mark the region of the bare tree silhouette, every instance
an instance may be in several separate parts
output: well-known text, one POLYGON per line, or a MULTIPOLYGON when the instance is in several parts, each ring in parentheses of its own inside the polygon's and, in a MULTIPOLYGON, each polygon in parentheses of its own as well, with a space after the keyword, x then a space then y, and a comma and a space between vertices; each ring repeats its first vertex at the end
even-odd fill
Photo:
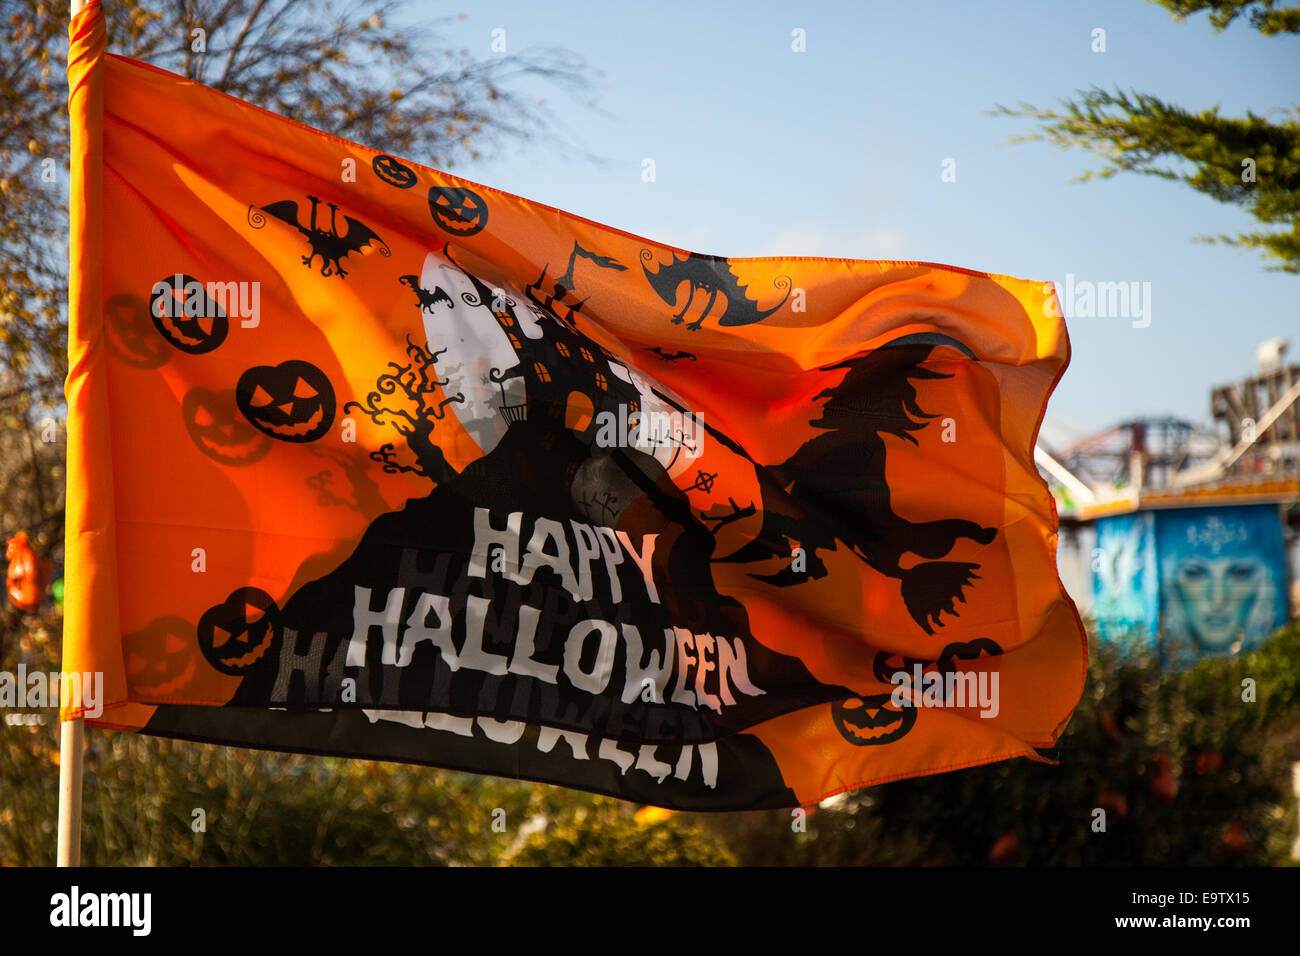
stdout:
POLYGON ((465 402, 464 394, 438 397, 449 381, 437 378, 435 365, 445 349, 433 352, 413 341, 408 334, 406 352, 411 364, 387 363, 392 371, 379 376, 374 391, 369 392, 364 403, 352 401, 344 405, 345 413, 355 408, 377 425, 391 425, 402 437, 416 460, 413 465, 399 459, 395 443, 387 443, 369 455, 391 474, 405 472, 424 476, 440 484, 459 474, 446 460, 440 448, 430 440, 437 423, 446 416, 446 405, 465 402))

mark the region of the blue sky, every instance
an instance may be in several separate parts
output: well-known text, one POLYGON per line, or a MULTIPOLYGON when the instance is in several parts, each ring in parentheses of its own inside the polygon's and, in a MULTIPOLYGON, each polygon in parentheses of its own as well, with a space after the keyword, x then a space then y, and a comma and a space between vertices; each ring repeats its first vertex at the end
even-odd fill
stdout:
POLYGON ((1199 422, 1208 416, 1208 391, 1254 370, 1254 347, 1265 338, 1289 334, 1300 351, 1300 277, 1266 271, 1259 254, 1190 242, 1194 234, 1235 233, 1257 225, 1246 214, 1174 183, 1133 175, 1076 185, 1067 181, 1098 162, 1087 154, 1041 144, 1006 145, 1008 138, 1032 130, 1030 122, 986 114, 996 104, 1049 106, 1092 85, 1150 92, 1191 109, 1219 104, 1226 115, 1290 106, 1300 90, 1300 37, 1263 37, 1241 21, 1217 35, 1203 15, 1178 24, 1162 8, 1137 0, 1099 0, 1086 4, 1015 2, 589 4, 478 1, 444 29, 454 44, 488 56, 493 28, 504 28, 509 53, 544 44, 562 44, 603 74, 593 94, 598 109, 545 85, 520 87, 546 99, 567 138, 604 160, 597 164, 542 144, 456 166, 457 174, 693 251, 732 256, 776 254, 918 259, 1042 280, 1151 282, 1150 325, 1139 329, 1127 318, 1070 318, 1073 361, 1049 408, 1048 437, 1087 434, 1133 416, 1170 413, 1199 422), (791 52, 791 30, 806 30, 807 52, 791 52), (1106 29, 1106 53, 1092 53, 1092 30, 1106 29), (941 163, 955 158, 957 182, 941 182, 941 163), (656 182, 641 181, 642 159, 655 159, 656 182))

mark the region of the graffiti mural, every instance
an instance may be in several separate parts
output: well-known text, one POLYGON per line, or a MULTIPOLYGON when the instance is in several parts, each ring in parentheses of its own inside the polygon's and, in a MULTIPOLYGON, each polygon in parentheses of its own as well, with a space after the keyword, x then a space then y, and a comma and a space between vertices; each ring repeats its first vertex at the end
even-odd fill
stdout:
POLYGON ((1162 622, 1165 636, 1182 643, 1184 656, 1235 653, 1256 647, 1286 622, 1286 564, 1281 522, 1276 505, 1255 505, 1234 507, 1183 509, 1159 513, 1157 520, 1157 548, 1160 564, 1162 622))
POLYGON ((1096 522, 1096 546, 1092 552, 1093 611, 1100 637, 1113 641, 1126 636, 1158 637, 1161 656, 1170 663, 1188 663, 1203 656, 1236 654, 1256 647, 1287 622, 1287 566, 1280 513, 1274 504, 1160 509, 1102 518, 1096 522))
POLYGON ((1096 526, 1096 545, 1092 553, 1093 593, 1093 610, 1100 636, 1111 639, 1135 634, 1151 638, 1158 632, 1159 593, 1153 511, 1098 519, 1096 526))

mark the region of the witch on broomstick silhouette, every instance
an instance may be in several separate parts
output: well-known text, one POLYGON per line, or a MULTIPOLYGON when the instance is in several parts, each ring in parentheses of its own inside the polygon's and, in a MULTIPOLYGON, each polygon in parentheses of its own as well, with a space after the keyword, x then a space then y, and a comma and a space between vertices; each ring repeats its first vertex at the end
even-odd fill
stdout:
MULTIPOLYGON (((922 365, 940 340, 974 357, 966 347, 942 335, 904 338, 887 346, 821 370, 848 369, 840 383, 817 394, 815 400, 827 399, 820 416, 809 424, 826 431, 802 444, 782 465, 756 465, 762 490, 763 521, 758 537, 718 562, 748 563, 777 557, 790 558, 794 542, 804 549, 807 564, 802 572, 788 566, 772 574, 750 576, 784 588, 826 575, 827 569, 817 550, 834 550, 838 540, 875 570, 901 581, 902 595, 911 616, 927 634, 933 634, 943 611, 956 616, 954 605, 977 576, 975 562, 943 561, 960 537, 991 544, 997 531, 960 518, 912 523, 892 511, 887 480, 885 434, 916 443, 912 434, 936 417, 918 407, 914 380, 949 378, 922 365), (905 570, 900 563, 908 553, 927 560, 905 570)), ((743 450, 718 433, 713 434, 745 455, 743 450)))

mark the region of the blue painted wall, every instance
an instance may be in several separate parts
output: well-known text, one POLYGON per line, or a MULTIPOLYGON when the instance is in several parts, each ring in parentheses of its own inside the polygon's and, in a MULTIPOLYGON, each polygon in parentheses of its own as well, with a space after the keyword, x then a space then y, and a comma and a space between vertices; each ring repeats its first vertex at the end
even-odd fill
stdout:
POLYGON ((1162 636, 1176 643, 1181 657, 1236 653, 1256 647, 1287 622, 1287 571, 1281 517, 1275 504, 1161 511, 1156 514, 1156 546, 1160 564, 1162 636))
POLYGON ((1096 521, 1096 544, 1092 555, 1093 609, 1099 633, 1104 638, 1114 639, 1131 634, 1152 640, 1158 631, 1159 607, 1159 587, 1153 513, 1149 511, 1103 518, 1096 521))
POLYGON ((1149 640, 1158 634, 1162 656, 1173 663, 1186 663, 1206 655, 1230 655, 1255 648, 1287 622, 1287 568, 1281 516, 1277 505, 1255 505, 1164 509, 1098 519, 1092 565, 1093 612, 1101 638, 1108 639, 1136 636, 1149 640))

